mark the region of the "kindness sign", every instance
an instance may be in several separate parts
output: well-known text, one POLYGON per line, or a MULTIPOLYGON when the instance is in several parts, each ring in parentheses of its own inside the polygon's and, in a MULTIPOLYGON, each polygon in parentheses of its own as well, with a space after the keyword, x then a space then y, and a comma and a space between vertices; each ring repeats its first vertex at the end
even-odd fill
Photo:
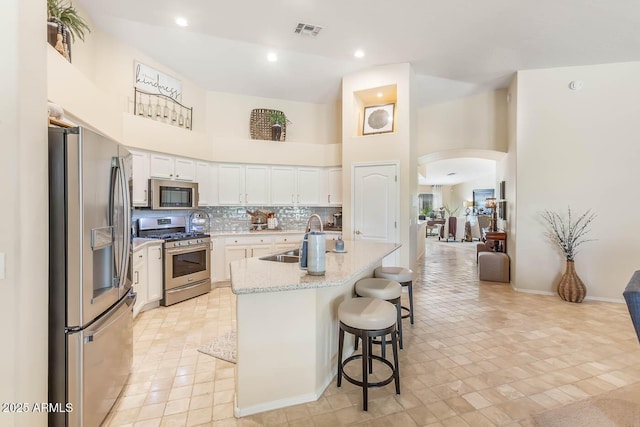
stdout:
POLYGON ((147 93, 156 94, 167 96, 179 102, 181 101, 182 88, 181 81, 158 71, 153 68, 139 62, 135 60, 134 69, 135 88, 136 88, 147 93))

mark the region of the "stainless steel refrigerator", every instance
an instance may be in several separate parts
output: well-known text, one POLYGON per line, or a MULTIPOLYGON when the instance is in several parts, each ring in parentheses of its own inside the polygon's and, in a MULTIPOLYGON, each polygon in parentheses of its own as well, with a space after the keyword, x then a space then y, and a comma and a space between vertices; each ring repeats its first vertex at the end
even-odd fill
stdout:
POLYGON ((99 426, 113 405, 125 384, 131 369, 133 356, 132 313, 135 297, 131 287, 130 256, 131 248, 130 173, 131 164, 129 152, 116 142, 84 128, 49 128, 49 249, 49 403, 57 406, 49 415, 49 426, 99 426))

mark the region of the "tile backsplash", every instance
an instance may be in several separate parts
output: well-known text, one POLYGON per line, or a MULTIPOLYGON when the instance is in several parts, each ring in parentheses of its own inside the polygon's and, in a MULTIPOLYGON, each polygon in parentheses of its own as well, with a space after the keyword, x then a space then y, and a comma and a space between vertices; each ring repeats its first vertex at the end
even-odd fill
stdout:
MULTIPOLYGON (((291 206, 290 206, 218 206, 214 207, 202 207, 197 210, 207 212, 210 220, 210 232, 246 232, 250 231, 251 217, 247 212, 258 210, 273 212, 279 223, 278 229, 287 230, 303 231, 309 217, 313 214, 318 214, 323 220, 323 225, 333 221, 333 214, 342 211, 340 207, 291 206)), ((133 221, 139 218, 148 217, 185 216, 188 222, 191 215, 194 211, 188 210, 165 210, 133 209, 133 221)))

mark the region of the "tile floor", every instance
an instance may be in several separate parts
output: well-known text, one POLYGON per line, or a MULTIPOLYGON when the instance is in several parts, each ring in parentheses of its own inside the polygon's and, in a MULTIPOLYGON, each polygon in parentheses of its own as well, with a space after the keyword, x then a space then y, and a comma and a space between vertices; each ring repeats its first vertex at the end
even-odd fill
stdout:
POLYGON ((370 391, 369 412, 361 412, 361 390, 346 382, 339 390, 333 382, 318 401, 237 419, 233 418, 234 365, 197 352, 199 346, 234 326, 235 299, 229 288, 216 289, 209 294, 171 307, 155 309, 141 314, 134 325, 135 355, 133 372, 125 389, 104 426, 332 426, 349 425, 384 426, 531 426, 531 414, 559 407, 640 381, 640 348, 624 304, 587 301, 581 304, 566 303, 555 297, 514 292, 508 284, 478 282, 474 252, 460 243, 437 244, 430 240, 414 288, 416 309, 415 324, 411 328, 405 318, 405 348, 400 354, 402 394, 396 397, 392 384, 370 391))

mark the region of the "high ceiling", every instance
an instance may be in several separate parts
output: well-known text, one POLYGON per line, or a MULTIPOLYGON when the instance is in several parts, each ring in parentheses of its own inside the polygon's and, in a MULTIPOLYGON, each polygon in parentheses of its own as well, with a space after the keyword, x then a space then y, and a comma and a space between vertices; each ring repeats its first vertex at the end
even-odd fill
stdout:
MULTIPOLYGON (((418 106, 425 106, 507 86, 517 70, 632 61, 640 60, 640 0, 485 0, 481 2, 465 0, 407 0, 396 2, 373 0, 274 0, 270 1, 244 0, 223 3, 209 0, 113 0, 107 1, 75 0, 97 26, 119 38, 207 90, 316 103, 334 102, 341 97, 341 76, 376 65, 410 62, 416 75, 418 106), (294 34, 298 22, 324 27, 317 36, 294 34), (174 23, 177 16, 187 18, 189 26, 181 29, 174 23), (266 61, 269 51, 277 54, 278 62, 266 61), (353 58, 357 48, 366 52, 362 59, 353 58)), ((495 172, 495 161, 474 159, 450 159, 423 165, 421 184, 453 185, 495 172)))
POLYGON ((481 2, 465 0, 407 0, 396 2, 373 0, 281 0, 263 1, 251 0, 224 2, 205 0, 178 1, 172 0, 115 0, 105 1, 75 0, 76 4, 88 13, 95 25, 125 41, 181 75, 208 90, 317 103, 339 100, 341 77, 354 71, 380 64, 410 62, 416 75, 418 104, 422 106, 506 86, 517 70, 539 68, 633 61, 640 60, 640 2, 636 0, 485 0, 481 2), (299 22, 323 27, 318 36, 304 36, 293 33, 299 22), (181 28, 175 24, 176 15, 188 19, 189 27, 181 28), (267 53, 273 51, 280 59, 274 63, 266 61, 267 53), (356 49, 364 49, 365 57, 357 60, 353 55, 356 49))

